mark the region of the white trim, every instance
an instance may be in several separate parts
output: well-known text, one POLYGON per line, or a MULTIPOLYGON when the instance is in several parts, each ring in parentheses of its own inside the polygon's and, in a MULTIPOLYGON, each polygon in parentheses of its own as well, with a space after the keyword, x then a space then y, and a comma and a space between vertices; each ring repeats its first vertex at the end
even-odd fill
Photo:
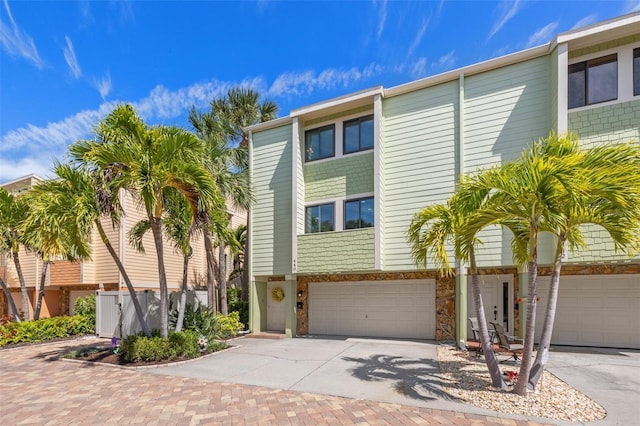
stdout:
POLYGON ((557 102, 556 106, 557 112, 557 119, 556 130, 559 135, 568 131, 568 43, 562 43, 557 46, 557 102))
POLYGON ((42 181, 46 180, 37 175, 32 173, 28 175, 20 177, 4 183, 0 184, 0 187, 3 187, 18 183, 25 180, 29 180, 30 181, 30 185, 32 185, 32 180, 37 180, 42 181))
MULTIPOLYGON (((380 147, 381 143, 382 103, 382 98, 380 94, 374 97, 374 106, 373 123, 374 127, 373 142, 374 161, 373 165, 374 169, 374 227, 375 231, 374 240, 374 268, 378 270, 382 269, 382 246, 381 199, 381 181, 382 177, 380 172, 382 159, 380 147)), ((361 153, 366 151, 358 151, 361 153)))
POLYGON ((588 36, 595 35, 607 32, 629 25, 640 23, 640 12, 636 12, 620 17, 597 23, 566 32, 557 35, 556 39, 556 43, 560 44, 588 36))
MULTIPOLYGON (((249 295, 249 300, 252 300, 254 290, 252 288, 251 282, 255 280, 252 269, 253 249, 252 238, 253 228, 251 225, 254 212, 254 208, 250 208, 247 215, 247 226, 248 230, 246 237, 247 238, 248 256, 245 256, 245 263, 244 267, 248 269, 248 286, 250 294, 249 295)), ((248 134, 249 139, 248 148, 248 155, 249 179, 251 187, 253 188, 254 175, 253 160, 253 131, 249 127, 248 134)), ((250 321, 251 325, 254 315, 251 313, 253 309, 250 309, 250 313, 251 317, 250 321)))
POLYGON ((459 100, 458 123, 458 132, 459 136, 458 141, 458 156, 457 160, 458 164, 458 175, 455 176, 456 186, 459 186, 461 176, 465 174, 464 156, 465 134, 464 130, 465 124, 464 118, 465 104, 465 75, 461 73, 459 76, 459 100))
MULTIPOLYGON (((123 214, 121 215, 120 222, 120 233, 119 250, 119 254, 120 260, 124 269, 126 270, 126 259, 125 255, 126 251, 126 214, 127 202, 126 204, 127 195, 124 189, 121 188, 119 191, 119 196, 123 214)), ((119 286, 122 287, 124 286, 124 278, 121 272, 119 270, 119 286)))
MULTIPOLYGON (((306 208, 326 204, 334 204, 334 231, 329 232, 339 232, 346 231, 344 228, 344 206, 345 202, 357 199, 374 197, 374 210, 378 197, 372 192, 367 193, 355 194, 347 196, 341 196, 330 198, 307 201, 304 204, 305 214, 306 216, 306 208)), ((376 228, 376 233, 378 233, 379 223, 379 218, 376 211, 374 211, 374 224, 373 228, 376 228)), ((316 233, 307 234, 306 232, 300 235, 311 235, 316 233)), ((329 233, 328 231, 323 233, 329 233)))
POLYGON ((297 173, 298 171, 297 164, 300 153, 300 144, 298 127, 299 125, 299 120, 296 116, 292 122, 292 219, 291 252, 292 258, 291 270, 293 273, 297 273, 297 237, 298 233, 297 222, 297 206, 298 200, 297 196, 298 178, 297 173))
POLYGON ((289 124, 291 124, 292 120, 290 116, 283 117, 261 123, 256 124, 245 128, 246 131, 251 132, 262 131, 278 127, 289 124))

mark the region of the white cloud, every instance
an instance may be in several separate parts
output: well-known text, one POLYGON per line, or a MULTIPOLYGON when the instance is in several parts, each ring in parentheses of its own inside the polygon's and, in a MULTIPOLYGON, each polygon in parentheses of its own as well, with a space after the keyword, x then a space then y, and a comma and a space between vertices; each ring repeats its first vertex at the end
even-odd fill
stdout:
POLYGON ((382 67, 373 63, 361 70, 354 67, 348 70, 332 69, 327 69, 317 73, 311 70, 295 73, 286 73, 282 74, 276 78, 268 90, 268 95, 272 97, 281 96, 294 96, 312 93, 316 90, 324 90, 333 89, 339 87, 346 87, 360 80, 369 78, 382 72, 382 67))
POLYGON ((627 0, 626 4, 625 5, 623 13, 628 14, 626 13, 631 13, 640 11, 640 0, 627 0))
POLYGON ((579 20, 571 29, 574 29, 586 26, 591 24, 597 21, 597 17, 595 14, 591 14, 579 20))
POLYGON ((417 48, 420 44, 429 25, 430 18, 424 19, 417 31, 414 39, 408 50, 407 57, 411 57, 417 48))
POLYGON ((414 62, 410 69, 410 75, 414 78, 420 78, 426 76, 427 72, 427 60, 425 57, 421 57, 416 61, 414 62))
POLYGON ((529 38, 526 45, 527 48, 549 41, 558 26, 558 22, 552 22, 534 32, 529 38))
POLYGON ((431 64, 431 69, 438 71, 444 71, 452 69, 454 67, 456 60, 455 55, 455 51, 452 51, 440 57, 438 60, 431 64))
POLYGON ((108 70, 107 73, 100 79, 95 79, 94 81, 95 85, 101 96, 104 102, 106 97, 110 93, 112 86, 111 78, 108 70))
POLYGON ((95 23, 95 19, 91 11, 91 7, 89 1, 85 0, 78 3, 80 9, 81 23, 81 28, 85 28, 90 26, 95 23))
POLYGON ((499 20, 495 23, 490 32, 487 38, 488 39, 492 38, 507 22, 515 16, 518 11, 520 7, 520 0, 515 0, 512 2, 508 0, 502 0, 500 7, 504 10, 499 20))
MULTIPOLYGON (((387 15, 387 0, 382 0, 381 2, 381 6, 378 12, 379 16, 378 28, 377 33, 377 37, 378 41, 380 39, 384 29, 386 21, 387 15)), ((374 5, 376 4, 376 0, 374 0, 374 5)))
POLYGON ((75 52, 71 39, 66 35, 65 38, 67 44, 65 48, 63 49, 64 57, 75 79, 78 79, 82 74, 82 72, 78 61, 75 52))
POLYGON ((20 29, 15 22, 8 4, 8 0, 4 0, 3 4, 10 22, 10 26, 0 20, 0 42, 5 49, 10 55, 19 56, 32 61, 37 68, 42 69, 44 64, 38 53, 38 51, 32 38, 25 32, 20 29))

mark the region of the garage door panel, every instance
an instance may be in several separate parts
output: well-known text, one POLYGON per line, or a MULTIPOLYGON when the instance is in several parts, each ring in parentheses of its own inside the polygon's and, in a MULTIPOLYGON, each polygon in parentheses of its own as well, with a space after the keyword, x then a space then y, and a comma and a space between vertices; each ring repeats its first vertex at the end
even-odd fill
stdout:
MULTIPOLYGON (((640 348, 640 286, 640 275, 636 274, 622 275, 562 276, 552 339, 552 344, 557 344, 630 348, 640 348)), ((538 341, 542 329, 549 285, 548 280, 541 280, 538 290, 541 300, 538 306, 536 325, 536 334, 538 341)))
POLYGON ((435 338, 435 280, 404 280, 396 281, 346 282, 332 283, 310 283, 309 288, 309 329, 311 334, 326 334, 410 338, 435 338), (327 305, 335 306, 337 310, 329 311, 323 307, 327 305), (339 320, 330 321, 325 317, 332 314, 339 320), (349 311, 349 314, 342 314, 337 312, 349 311))

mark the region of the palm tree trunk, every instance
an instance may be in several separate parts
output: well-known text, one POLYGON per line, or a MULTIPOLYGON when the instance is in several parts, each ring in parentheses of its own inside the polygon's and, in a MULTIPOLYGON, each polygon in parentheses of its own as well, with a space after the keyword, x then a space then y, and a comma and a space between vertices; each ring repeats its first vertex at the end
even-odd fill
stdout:
POLYGON ((537 253, 534 252, 533 260, 529 261, 528 282, 528 288, 526 324, 524 340, 524 346, 520 369, 518 374, 518 378, 514 387, 513 392, 521 396, 526 395, 530 372, 534 345, 536 306, 537 288, 537 253))
POLYGON ((474 302, 480 335, 480 341, 483 351, 486 364, 492 380, 492 385, 497 388, 503 390, 507 389, 506 383, 502 377, 497 360, 489 334, 481 294, 481 290, 473 247, 470 250, 470 264, 472 285, 474 302))
POLYGON ((141 326, 143 332, 147 337, 151 337, 151 332, 145 318, 134 288, 125 269, 106 234, 99 219, 98 219, 93 222, 95 223, 101 238, 107 249, 117 266, 120 273, 121 274, 129 292, 136 314, 138 320, 141 326))
POLYGON ((45 294, 45 285, 47 270, 49 266, 50 261, 44 261, 40 279, 40 284, 39 288, 36 308, 34 314, 34 321, 39 319, 42 303, 43 298, 45 294))
POLYGON ((220 311, 224 316, 228 315, 227 296, 227 280, 226 275, 227 271, 226 264, 226 245, 224 241, 220 241, 218 248, 219 252, 219 259, 218 264, 219 274, 220 302, 220 311))
POLYGON ((210 311, 213 313, 217 312, 216 305, 215 282, 215 266, 214 268, 215 260, 213 250, 213 245, 210 233, 208 229, 204 229, 203 233, 207 265, 207 279, 208 302, 210 311))
POLYGON ((178 316, 176 324, 175 331, 178 332, 182 330, 184 320, 186 301, 187 286, 188 278, 188 274, 189 256, 185 255, 183 259, 183 274, 181 287, 180 302, 178 316))
POLYGON ((557 303, 560 279, 560 275, 562 264, 562 255, 565 239, 559 238, 556 253, 556 257, 550 283, 548 298, 542 333, 535 361, 531 369, 530 376, 528 380, 528 388, 534 390, 544 371, 548 358, 552 335, 557 303))
POLYGON ((8 288, 6 284, 2 278, 0 276, 0 285, 2 288, 7 299, 9 307, 13 315, 15 321, 17 322, 21 322, 17 308, 8 288))
POLYGON ((156 248, 158 268, 160 293, 160 334, 161 338, 168 338, 168 292, 165 268, 164 265, 163 246, 162 227, 161 219, 151 216, 149 218, 156 248))
MULTIPOLYGON (((241 289, 241 300, 244 302, 248 302, 249 298, 249 272, 248 268, 249 248, 249 223, 247 220, 246 229, 246 234, 244 248, 243 260, 242 264, 241 289)), ((247 210, 247 217, 249 214, 247 210)))
POLYGON ((29 301, 28 294, 20 262, 19 258, 19 254, 17 250, 14 250, 12 253, 14 263, 19 279, 21 290, 23 306, 24 316, 24 321, 30 321, 29 305, 29 301))

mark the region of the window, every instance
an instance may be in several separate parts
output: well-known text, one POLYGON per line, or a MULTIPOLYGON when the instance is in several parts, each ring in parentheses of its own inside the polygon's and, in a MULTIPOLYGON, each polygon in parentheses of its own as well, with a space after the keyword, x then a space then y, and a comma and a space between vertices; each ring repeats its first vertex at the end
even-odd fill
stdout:
POLYGON ((305 233, 313 233, 334 231, 334 203, 325 204, 307 207, 305 213, 305 233))
POLYGON ((374 201, 373 197, 345 201, 345 229, 353 229, 370 227, 374 227, 374 201))
POLYGON ((569 66, 568 79, 568 107, 573 108, 603 102, 617 99, 618 86, 617 77, 618 66, 617 63, 617 54, 612 54, 607 56, 575 64, 569 66))
POLYGON ((334 136, 334 125, 322 127, 305 132, 305 161, 311 161, 326 158, 333 157, 335 149, 334 136))
POLYGON ((346 154, 369 149, 372 149, 374 144, 373 116, 368 116, 344 122, 343 130, 344 140, 344 145, 343 152, 346 154))
POLYGON ((634 95, 640 95, 640 48, 636 48, 633 52, 633 75, 634 91, 634 95))

